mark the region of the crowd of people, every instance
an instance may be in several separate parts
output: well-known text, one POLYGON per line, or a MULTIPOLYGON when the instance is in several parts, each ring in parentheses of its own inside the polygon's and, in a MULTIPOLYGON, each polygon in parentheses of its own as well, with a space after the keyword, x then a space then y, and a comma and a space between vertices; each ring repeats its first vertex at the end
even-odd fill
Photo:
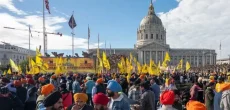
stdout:
POLYGON ((171 74, 167 73, 163 73, 159 76, 152 76, 148 74, 140 74, 133 73, 130 79, 126 79, 126 74, 120 74, 116 73, 108 74, 75 74, 71 73, 61 75, 51 74, 23 75, 16 75, 1 76, 0 83, 0 103, 1 105, 0 110, 185 110, 183 109, 192 110, 230 110, 230 83, 228 83, 230 76, 223 74, 216 73, 210 74, 188 73, 175 73, 171 74))

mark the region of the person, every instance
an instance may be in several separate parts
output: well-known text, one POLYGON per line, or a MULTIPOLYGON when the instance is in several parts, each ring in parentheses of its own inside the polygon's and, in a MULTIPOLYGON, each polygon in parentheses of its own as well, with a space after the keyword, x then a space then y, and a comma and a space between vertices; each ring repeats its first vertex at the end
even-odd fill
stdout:
POLYGON ((226 83, 222 85, 221 86, 221 90, 222 92, 223 90, 221 99, 220 104, 220 110, 230 110, 230 99, 229 101, 230 97, 230 83, 226 83))
POLYGON ((14 86, 16 89, 16 94, 20 100, 21 100, 24 105, 27 99, 28 99, 27 95, 27 91, 26 88, 22 87, 22 84, 20 80, 15 80, 13 84, 14 84, 14 86))
POLYGON ((190 100, 186 105, 186 109, 189 110, 207 110, 206 106, 202 103, 198 101, 192 100, 190 100))
MULTIPOLYGON (((171 106, 174 104, 175 95, 174 92, 170 90, 167 90, 163 92, 160 98, 160 102, 162 105, 162 106, 161 110, 177 110, 171 106)), ((158 109, 153 109, 156 110, 158 109)))
POLYGON ((157 104, 159 100, 160 96, 160 86, 157 84, 156 83, 155 79, 151 79, 150 84, 151 84, 151 88, 154 93, 155 97, 155 109, 157 109, 157 104))
POLYGON ((202 90, 203 89, 199 87, 197 82, 198 81, 194 80, 195 81, 193 85, 190 90, 190 97, 191 95, 190 100, 198 100, 198 91, 202 90))
POLYGON ((215 94, 213 90, 214 90, 214 88, 215 84, 211 82, 210 84, 209 82, 207 89, 205 91, 205 104, 207 108, 207 110, 214 110, 214 96, 215 94))
POLYGON ((64 108, 66 108, 72 104, 72 93, 68 91, 65 83, 63 83, 62 85, 61 83, 60 89, 61 95, 62 93, 63 104, 64 108))
POLYGON ((45 99, 45 98, 53 92, 55 88, 53 84, 47 84, 43 86, 42 86, 40 94, 37 99, 36 104, 38 109, 46 108, 45 107, 43 102, 45 99))
POLYGON ((67 81, 66 86, 68 91, 72 91, 72 83, 73 85, 72 77, 68 76, 70 77, 67 77, 67 81))
POLYGON ((36 106, 36 102, 37 96, 36 97, 37 93, 37 88, 34 86, 35 84, 34 80, 32 78, 28 78, 27 83, 27 92, 29 97, 25 104, 25 110, 35 110, 36 106))
POLYGON ((54 92, 49 95, 45 98, 44 102, 43 102, 45 107, 47 108, 45 109, 37 109, 40 110, 64 110, 62 96, 60 92, 56 91, 57 92, 54 92))
POLYGON ((98 93, 94 95, 93 100, 94 106, 94 110, 108 110, 107 103, 108 105, 109 99, 104 93, 98 93))
POLYGON ((110 97, 111 98, 108 104, 108 110, 130 110, 130 105, 124 98, 123 94, 121 94, 117 93, 122 91, 122 87, 121 86, 117 81, 113 80, 109 80, 108 83, 107 87, 107 91, 106 91, 108 95, 108 97, 110 97))
POLYGON ((56 75, 52 75, 50 79, 50 84, 53 84, 55 88, 55 90, 58 90, 58 85, 59 85, 57 80, 57 76, 56 75))
POLYGON ((75 94, 74 95, 74 104, 68 107, 67 110, 93 110, 93 107, 89 105, 86 103, 88 99, 88 98, 87 94, 83 93, 77 93, 75 94))
POLYGON ((79 77, 75 77, 75 80, 72 85, 72 90, 73 94, 78 93, 82 92, 81 91, 80 84, 78 81, 79 77))
POLYGON ((154 93, 150 90, 150 83, 146 81, 144 83, 143 81, 140 85, 140 88, 142 92, 140 102, 140 110, 154 110, 155 108, 155 97, 154 93))
POLYGON ((104 93, 105 95, 106 91, 106 90, 103 83, 104 83, 103 78, 99 78, 98 80, 97 78, 96 85, 93 87, 92 92, 92 98, 95 94, 100 93, 104 93))
POLYGON ((91 104, 91 106, 93 106, 92 97, 92 90, 95 85, 95 82, 91 79, 92 78, 88 76, 86 79, 87 79, 87 82, 85 84, 86 94, 87 94, 89 99, 87 100, 87 104, 91 104))
POLYGON ((6 87, 0 87, 0 102, 1 106, 0 109, 3 110, 24 110, 24 108, 23 104, 20 99, 16 96, 10 93, 9 89, 6 87))
POLYGON ((133 85, 134 86, 131 86, 129 91, 128 92, 128 98, 134 100, 136 102, 138 102, 140 99, 141 91, 140 90, 140 86, 139 85, 140 81, 135 81, 133 85))
POLYGON ((215 93, 214 98, 214 110, 221 110, 220 107, 220 103, 222 95, 221 86, 222 85, 224 84, 224 79, 223 78, 219 78, 217 81, 217 82, 214 93, 215 93))

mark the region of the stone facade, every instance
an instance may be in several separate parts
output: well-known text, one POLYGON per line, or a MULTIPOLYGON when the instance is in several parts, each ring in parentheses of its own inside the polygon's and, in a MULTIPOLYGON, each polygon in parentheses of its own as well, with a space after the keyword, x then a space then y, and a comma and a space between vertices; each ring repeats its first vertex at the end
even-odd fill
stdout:
POLYGON ((30 52, 28 49, 27 49, 16 46, 6 43, 2 44, 0 44, 0 65, 4 65, 2 66, 9 64, 9 59, 11 59, 17 64, 18 64, 27 58, 29 54, 29 52, 31 56, 35 56, 36 52, 31 50, 30 52))
MULTIPOLYGON (((119 54, 128 56, 130 53, 134 53, 132 54, 137 57, 138 61, 142 64, 148 64, 151 58, 156 63, 160 62, 162 63, 164 59, 166 51, 167 52, 168 52, 171 58, 169 65, 174 66, 178 64, 181 59, 183 59, 185 65, 186 61, 188 61, 192 67, 195 67, 208 65, 212 65, 216 64, 216 55, 215 50, 207 49, 176 49, 170 48, 170 47, 166 42, 166 30, 163 25, 162 22, 159 17, 155 14, 153 5, 151 2, 150 4, 147 16, 145 16, 142 20, 138 29, 137 30, 137 42, 134 48, 135 49, 107 49, 109 50, 104 49, 100 49, 100 52, 104 51, 108 51, 105 53, 119 54)), ((96 56, 96 49, 91 49, 89 50, 90 54, 92 51, 96 56)))

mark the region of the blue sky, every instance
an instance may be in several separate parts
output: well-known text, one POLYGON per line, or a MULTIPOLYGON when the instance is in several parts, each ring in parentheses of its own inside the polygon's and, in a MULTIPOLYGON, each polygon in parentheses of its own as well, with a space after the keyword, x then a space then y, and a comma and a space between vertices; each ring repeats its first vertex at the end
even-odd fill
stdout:
MULTIPOLYGON (((50 4, 51 16, 59 16, 64 17, 69 21, 69 17, 65 15, 71 15, 74 10, 74 16, 77 23, 77 27, 75 28, 75 32, 77 36, 83 38, 87 38, 87 29, 88 23, 90 27, 91 33, 90 43, 97 43, 97 38, 98 32, 100 35, 100 42, 104 43, 106 40, 108 49, 110 43, 113 48, 133 48, 136 41, 136 31, 142 18, 147 14, 148 8, 151 0, 70 0, 66 1, 58 0, 49 0, 50 4)), ((15 0, 14 2, 16 7, 26 12, 42 12, 42 4, 41 0, 25 0, 21 2, 15 0), (37 5, 30 5, 35 4, 37 5)), ((176 7, 179 3, 174 0, 157 0, 154 4, 155 9, 156 13, 163 12, 167 12, 172 9, 176 7)), ((66 22, 60 24, 64 28, 57 30, 65 34, 71 36, 71 30, 66 22)), ((66 50, 55 50, 60 52, 65 51, 66 54, 70 54, 72 50, 66 50)), ((86 49, 79 48, 75 50, 79 52, 86 49)), ((11 12, 4 9, 0 9, 0 10, 9 13, 11 12)), ((21 17, 15 14, 13 15, 21 17)), ((50 51, 55 51, 51 50, 47 49, 50 51)), ((71 45, 71 42, 68 44, 71 45)), ((104 47, 104 44, 101 46, 104 47)), ((37 14, 40 15, 42 14, 37 14)), ((50 42, 52 41, 47 41, 50 42)))
MULTIPOLYGON (((142 19, 147 13, 150 2, 150 0, 49 0, 50 4, 51 16, 46 12, 46 27, 48 32, 59 32, 63 33, 63 37, 52 35, 48 35, 48 51, 50 52, 54 51, 63 52, 67 54, 71 54, 71 30, 68 25, 68 21, 73 11, 74 11, 74 16, 78 26, 75 29, 76 36, 75 41, 76 47, 75 52, 78 52, 80 56, 82 50, 86 52, 87 46, 87 29, 89 24, 91 30, 90 47, 97 47, 97 35, 100 34, 100 46, 104 48, 105 40, 107 44, 107 49, 111 43, 112 48, 133 48, 136 41, 136 31, 142 19)), ((215 49, 218 56, 218 58, 227 58, 230 50, 228 47, 230 39, 230 31, 228 31, 230 28, 230 0, 153 0, 155 11, 162 21, 167 32, 167 42, 171 48, 192 48, 211 49, 215 49), (221 53, 219 50, 220 40, 222 47, 221 53)), ((22 29, 28 28, 27 25, 31 25, 33 30, 37 30, 42 31, 42 0, 0 0, 0 26, 9 26, 22 29)), ((26 32, 8 30, 0 28, 1 38, 0 36, 0 41, 4 41, 16 45, 28 48, 28 33, 26 32)), ((40 45, 43 45, 42 36, 41 34, 33 33, 33 37, 31 40, 32 45, 31 46, 33 50, 40 45)))

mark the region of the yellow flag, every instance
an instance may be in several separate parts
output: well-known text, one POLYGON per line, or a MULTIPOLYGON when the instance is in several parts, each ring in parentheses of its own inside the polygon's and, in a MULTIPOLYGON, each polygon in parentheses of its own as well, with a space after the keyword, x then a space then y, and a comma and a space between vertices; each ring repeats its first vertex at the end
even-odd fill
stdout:
POLYGON ((6 75, 7 73, 8 72, 4 71, 3 75, 6 75))
POLYGON ((177 66, 177 69, 182 69, 183 67, 183 60, 182 58, 177 66))
POLYGON ((8 74, 12 74, 10 67, 7 72, 8 74))
POLYGON ((142 70, 142 67, 140 63, 138 62, 137 61, 137 66, 138 74, 141 74, 142 70))
POLYGON ((148 68, 149 68, 145 63, 142 67, 142 73, 148 73, 148 68))
POLYGON ((186 65, 186 70, 187 72, 190 68, 190 64, 187 60, 186 65))
POLYGON ((133 57, 132 53, 130 53, 130 61, 132 64, 133 57))
POLYGON ((22 70, 20 66, 18 66, 19 72, 18 70, 18 74, 22 74, 22 70))
POLYGON ((126 60, 127 72, 128 73, 132 74, 131 73, 133 69, 133 67, 131 63, 130 64, 128 57, 126 60))
POLYGON ((36 56, 37 56, 41 57, 42 55, 38 48, 36 48, 36 56))
POLYGON ((104 67, 108 70, 110 70, 110 64, 108 60, 105 52, 104 51, 102 56, 103 58, 102 59, 104 67))
POLYGON ((36 56, 36 65, 38 66, 42 66, 42 62, 43 62, 40 56, 36 56))
POLYGON ((19 70, 18 67, 11 58, 10 60, 10 64, 12 69, 16 72, 20 71, 19 70))
POLYGON ((168 52, 166 52, 164 60, 162 64, 162 66, 166 68, 167 67, 169 66, 167 64, 171 59, 169 55, 168 52))

